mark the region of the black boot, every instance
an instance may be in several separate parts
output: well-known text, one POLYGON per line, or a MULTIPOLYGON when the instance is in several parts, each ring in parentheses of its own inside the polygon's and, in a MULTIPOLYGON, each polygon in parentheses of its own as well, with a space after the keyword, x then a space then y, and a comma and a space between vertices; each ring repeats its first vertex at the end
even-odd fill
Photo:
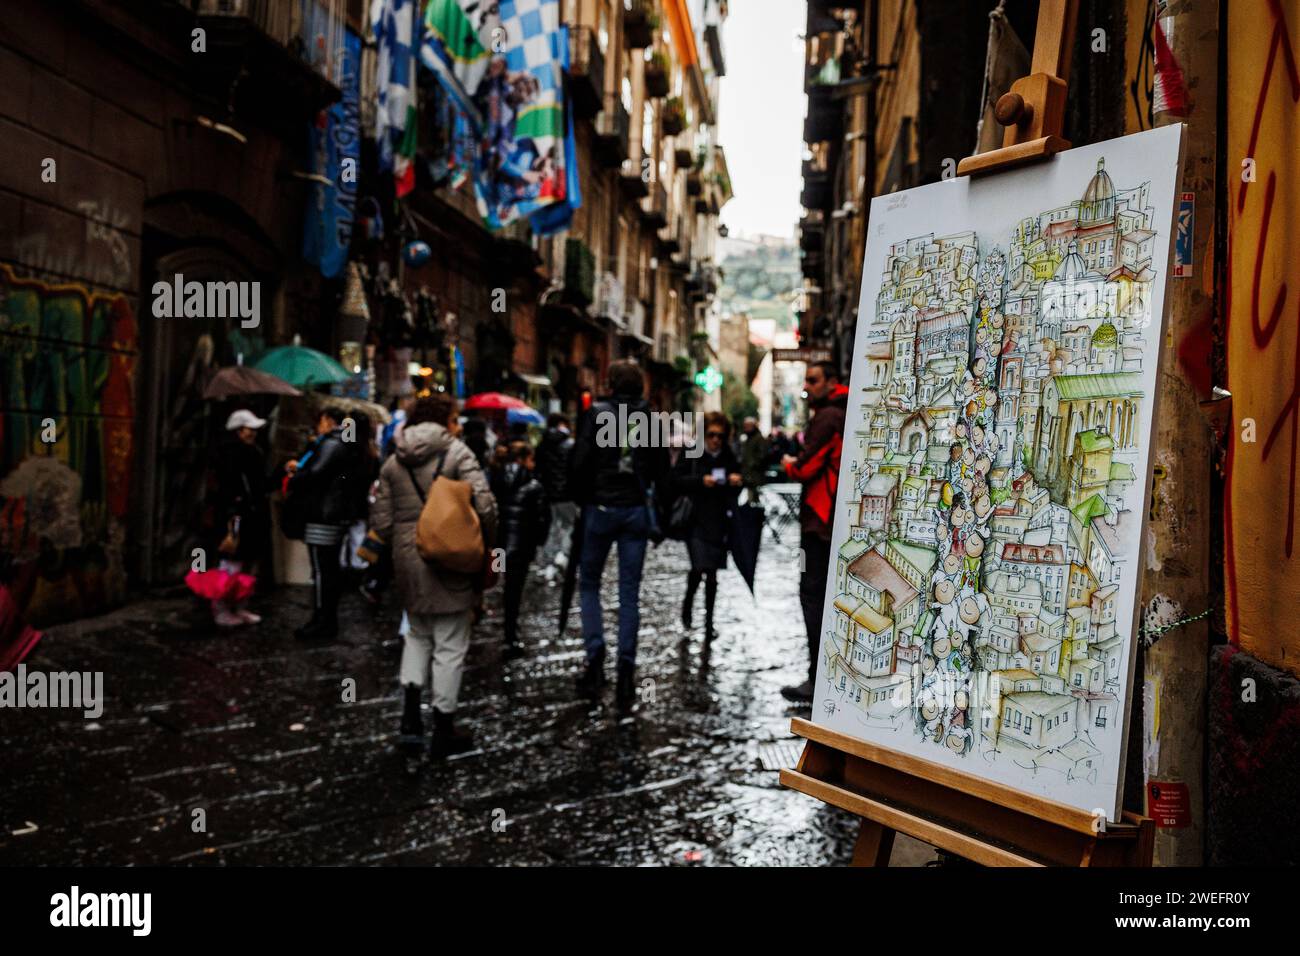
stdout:
POLYGON ((605 677, 603 667, 603 658, 592 661, 588 661, 582 674, 577 681, 577 692, 580 696, 593 699, 597 697, 605 682, 605 677))
POLYGON ((694 572, 689 572, 688 582, 681 613, 681 619, 684 629, 691 630, 693 623, 693 605, 700 577, 694 572))
POLYGON ((445 713, 435 707, 433 711, 434 729, 431 737, 429 750, 431 758, 440 759, 471 750, 474 746, 473 737, 469 732, 456 727, 453 714, 445 713))
POLYGON ((399 748, 408 756, 418 756, 423 745, 424 727, 421 712, 421 700, 422 688, 415 684, 407 684, 403 686, 404 696, 404 708, 399 729, 399 748))
POLYGON ((717 587, 716 572, 711 572, 705 582, 705 641, 711 641, 717 636, 713 625, 714 619, 714 610, 717 593, 717 587))
POLYGON ((621 661, 618 665, 616 683, 616 705, 620 711, 625 712, 630 711, 635 701, 634 676, 634 666, 621 661))
POLYGON ((295 637, 300 641, 317 643, 333 641, 337 634, 337 618, 331 615, 319 614, 314 614, 308 623, 295 631, 295 637))

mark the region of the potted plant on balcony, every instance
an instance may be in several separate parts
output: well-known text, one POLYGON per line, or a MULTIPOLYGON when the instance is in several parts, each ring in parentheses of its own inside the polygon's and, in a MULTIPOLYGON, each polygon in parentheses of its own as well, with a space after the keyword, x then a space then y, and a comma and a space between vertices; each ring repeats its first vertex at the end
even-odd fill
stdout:
POLYGON ((647 96, 655 98, 666 96, 669 90, 668 63, 667 55, 660 51, 654 51, 645 63, 644 71, 645 87, 647 96))
POLYGON ((662 115, 662 128, 665 135, 675 136, 683 131, 686 125, 685 107, 681 99, 677 97, 670 97, 665 104, 662 115))
POLYGON ((646 47, 652 42, 653 34, 658 28, 658 16, 653 10, 650 0, 626 0, 623 24, 625 45, 632 50, 646 47))

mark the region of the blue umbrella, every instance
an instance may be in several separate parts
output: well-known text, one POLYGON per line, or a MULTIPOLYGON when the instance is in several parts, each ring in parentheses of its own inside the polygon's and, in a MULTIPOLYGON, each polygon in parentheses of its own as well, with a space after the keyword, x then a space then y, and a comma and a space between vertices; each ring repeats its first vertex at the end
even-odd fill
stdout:
POLYGON ((545 425, 546 419, 542 414, 531 408, 509 408, 506 413, 507 424, 514 424, 521 423, 527 425, 535 425, 540 426, 545 425))

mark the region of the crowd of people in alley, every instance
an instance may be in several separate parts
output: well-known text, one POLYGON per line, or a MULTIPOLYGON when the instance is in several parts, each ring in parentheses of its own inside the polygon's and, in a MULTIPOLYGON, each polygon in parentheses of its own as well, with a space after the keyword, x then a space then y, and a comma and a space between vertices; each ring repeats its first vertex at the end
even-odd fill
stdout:
POLYGON ((500 585, 505 658, 520 657, 540 637, 521 627, 521 609, 530 584, 565 588, 564 607, 576 589, 584 654, 575 692, 591 700, 601 698, 612 675, 614 704, 624 711, 634 706, 642 575, 647 549, 669 537, 684 542, 688 563, 680 623, 690 633, 701 619, 704 641, 715 639, 719 571, 728 567, 738 509, 759 504, 761 484, 793 481, 802 485, 798 517, 803 570, 798 594, 809 647, 807 680, 781 691, 792 702, 807 704, 815 678, 847 395, 831 362, 808 366, 805 382, 809 421, 801 436, 763 435, 754 417, 734 423, 719 411, 705 414, 696 435, 703 448, 603 438, 602 420, 632 421, 649 410, 641 367, 629 360, 609 366, 608 392, 575 418, 551 413, 543 431, 465 415, 453 397, 437 392, 402 401, 382 429, 342 406, 325 406, 302 453, 272 469, 259 439, 267 421, 245 408, 231 413, 226 438, 214 457, 214 545, 222 587, 209 591, 211 575, 193 574, 190 587, 211 600, 214 624, 227 629, 259 622, 248 606, 274 530, 307 546, 312 584, 310 617, 295 633, 302 642, 325 643, 338 636, 340 597, 357 590, 371 604, 390 600, 402 613, 403 650, 398 674, 404 700, 398 746, 413 760, 424 751, 436 759, 472 748, 472 737, 455 720, 471 633, 483 614, 484 593, 500 585), (617 581, 617 632, 607 642, 602 587, 608 571, 617 581), (422 705, 426 690, 432 695, 431 730, 422 705), (282 498, 276 522, 269 502, 277 490, 282 498))

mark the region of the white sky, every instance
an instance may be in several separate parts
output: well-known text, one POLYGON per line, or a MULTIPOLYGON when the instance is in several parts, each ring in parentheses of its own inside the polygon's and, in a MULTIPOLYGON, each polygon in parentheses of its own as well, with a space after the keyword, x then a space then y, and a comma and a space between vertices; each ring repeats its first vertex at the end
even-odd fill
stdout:
POLYGON ((735 196, 723 209, 720 217, 734 236, 764 234, 791 238, 801 211, 799 196, 801 188, 802 128, 806 104, 803 90, 804 48, 799 36, 806 27, 806 4, 800 0, 731 0, 722 34, 727 73, 720 81, 719 108, 719 140, 724 147, 735 196))

